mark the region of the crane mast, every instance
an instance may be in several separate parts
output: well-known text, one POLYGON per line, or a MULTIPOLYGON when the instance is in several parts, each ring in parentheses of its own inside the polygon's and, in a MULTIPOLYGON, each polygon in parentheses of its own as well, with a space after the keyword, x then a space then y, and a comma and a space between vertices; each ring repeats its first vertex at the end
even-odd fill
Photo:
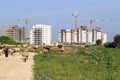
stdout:
POLYGON ((26 26, 25 27, 25 43, 29 43, 29 39, 28 30, 28 25, 29 21, 41 21, 39 20, 32 20, 27 18, 25 19, 17 19, 17 21, 25 21, 26 26))
POLYGON ((92 32, 92 26, 93 22, 94 21, 90 20, 90 32, 92 32))
POLYGON ((31 19, 30 21, 27 17, 26 19, 17 19, 17 21, 25 21, 26 26, 25 27, 25 43, 29 43, 29 39, 28 32, 28 22, 31 21, 31 19))
POLYGON ((72 15, 74 18, 74 27, 77 28, 78 27, 77 23, 78 25, 78 15, 76 14, 72 14, 72 15))
POLYGON ((29 39, 28 32, 28 22, 30 21, 27 17, 25 22, 26 24, 25 32, 26 30, 25 35, 25 39, 28 40, 29 39))

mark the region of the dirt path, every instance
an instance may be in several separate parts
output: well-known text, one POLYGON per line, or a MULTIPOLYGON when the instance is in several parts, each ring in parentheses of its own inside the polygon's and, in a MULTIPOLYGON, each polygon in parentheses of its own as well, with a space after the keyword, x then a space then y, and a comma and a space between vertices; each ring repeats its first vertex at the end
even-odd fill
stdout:
POLYGON ((23 62, 23 59, 21 55, 20 54, 16 54, 14 58, 14 56, 10 56, 7 58, 6 59, 4 55, 1 55, 0 58, 0 80, 33 80, 33 75, 32 68, 34 63, 33 59, 34 53, 29 53, 29 60, 27 62, 23 62))

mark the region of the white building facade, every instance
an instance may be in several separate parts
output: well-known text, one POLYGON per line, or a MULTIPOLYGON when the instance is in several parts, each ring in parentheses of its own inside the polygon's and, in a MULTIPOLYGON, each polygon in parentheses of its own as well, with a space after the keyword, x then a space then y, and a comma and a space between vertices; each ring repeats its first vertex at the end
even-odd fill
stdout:
POLYGON ((59 38, 58 36, 58 42, 65 43, 66 41, 66 30, 62 29, 59 31, 58 30, 58 34, 59 38))
POLYGON ((92 32, 88 32, 88 44, 92 44, 92 32))
POLYGON ((107 34, 103 33, 102 32, 103 37, 102 35, 102 42, 103 44, 107 42, 107 34))
POLYGON ((96 44, 97 39, 98 40, 102 40, 102 44, 103 44, 107 42, 107 34, 106 34, 102 31, 100 31, 102 30, 97 28, 92 30, 92 32, 88 31, 87 26, 81 26, 80 28, 74 29, 69 30, 71 29, 64 29, 63 31, 63 29, 58 32, 58 38, 60 43, 64 43, 75 44, 73 43, 78 44, 96 44))
POLYGON ((91 43, 96 44, 97 39, 98 40, 101 40, 103 45, 105 43, 107 42, 107 34, 106 34, 102 31, 100 30, 102 29, 97 28, 95 29, 93 29, 93 35, 92 33, 93 37, 92 35, 93 41, 92 39, 93 42, 91 43))
POLYGON ((33 45, 51 45, 51 26, 50 25, 38 24, 34 26, 33 26, 30 32, 30 44, 33 45))
POLYGON ((71 39, 72 35, 71 37, 72 33, 71 35, 71 31, 72 30, 68 29, 66 31, 66 41, 67 43, 71 43, 71 39))

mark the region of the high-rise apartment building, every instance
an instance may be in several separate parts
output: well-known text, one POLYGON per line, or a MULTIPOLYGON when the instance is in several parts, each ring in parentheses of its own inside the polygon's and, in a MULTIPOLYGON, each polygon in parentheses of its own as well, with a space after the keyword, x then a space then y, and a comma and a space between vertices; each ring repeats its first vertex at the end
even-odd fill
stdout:
POLYGON ((71 41, 72 36, 71 31, 73 31, 69 29, 65 30, 63 29, 59 31, 58 34, 59 38, 58 36, 58 41, 64 43, 71 43, 72 39, 71 41))
POLYGON ((88 44, 92 44, 93 43, 92 38, 92 32, 88 32, 88 44))
POLYGON ((92 32, 89 32, 87 26, 82 26, 76 29, 70 29, 72 30, 68 29, 64 30, 66 29, 63 30, 63 29, 58 32, 58 41, 62 43, 66 43, 73 44, 71 43, 84 44, 96 44, 96 42, 98 39, 102 40, 102 42, 103 44, 107 42, 107 34, 106 34, 102 31, 101 30, 101 29, 96 28, 95 30, 94 28, 92 32))
POLYGON ((102 34, 102 42, 103 44, 107 42, 107 34, 103 33, 102 34))
POLYGON ((87 33, 88 35, 88 30, 86 26, 81 26, 80 28, 74 29, 69 30, 71 29, 61 30, 58 32, 58 38, 59 42, 64 43, 70 43, 68 44, 74 43, 78 43, 76 44, 83 43, 87 43, 88 42, 88 38, 87 35, 88 37, 87 33))
POLYGON ((50 45, 51 43, 51 26, 50 25, 38 24, 34 26, 33 26, 30 32, 30 43, 33 45, 50 45))
POLYGON ((97 40, 102 40, 102 42, 103 44, 107 42, 107 33, 106 35, 103 31, 102 32, 100 28, 95 28, 97 29, 93 29, 92 32, 92 37, 93 41, 92 39, 93 45, 94 43, 95 45, 97 40))
POLYGON ((88 43, 88 31, 87 26, 81 26, 81 42, 79 43, 88 43))
POLYGON ((66 42, 66 30, 62 29, 59 31, 58 32, 58 37, 59 35, 58 40, 58 41, 64 43, 66 42))
POLYGON ((11 25, 9 26, 3 26, 2 29, 2 36, 6 36, 11 38, 17 42, 24 42, 25 36, 25 28, 24 27, 20 27, 16 25, 11 25))

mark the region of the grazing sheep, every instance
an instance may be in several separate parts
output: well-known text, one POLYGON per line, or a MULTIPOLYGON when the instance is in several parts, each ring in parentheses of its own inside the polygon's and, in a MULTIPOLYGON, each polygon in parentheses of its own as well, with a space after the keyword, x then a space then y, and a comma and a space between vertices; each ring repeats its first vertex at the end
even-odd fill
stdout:
POLYGON ((50 49, 50 47, 48 46, 44 47, 43 48, 43 53, 48 53, 48 52, 50 49))
POLYGON ((43 49, 43 53, 45 53, 45 55, 48 51, 48 49, 43 49))
POLYGON ((16 51, 20 51, 20 48, 12 48, 16 51))
POLYGON ((64 49, 63 45, 58 45, 58 47, 62 53, 63 51, 64 53, 64 49))
POLYGON ((27 52, 22 52, 21 54, 24 59, 25 63, 27 59, 28 61, 29 53, 27 52))
POLYGON ((9 48, 8 51, 9 54, 13 55, 14 52, 15 51, 9 48))
POLYGON ((1 56, 4 52, 4 50, 0 49, 0 54, 1 56))
POLYGON ((4 52, 5 51, 1 48, 3 47, 0 47, 0 54, 1 56, 4 52))

